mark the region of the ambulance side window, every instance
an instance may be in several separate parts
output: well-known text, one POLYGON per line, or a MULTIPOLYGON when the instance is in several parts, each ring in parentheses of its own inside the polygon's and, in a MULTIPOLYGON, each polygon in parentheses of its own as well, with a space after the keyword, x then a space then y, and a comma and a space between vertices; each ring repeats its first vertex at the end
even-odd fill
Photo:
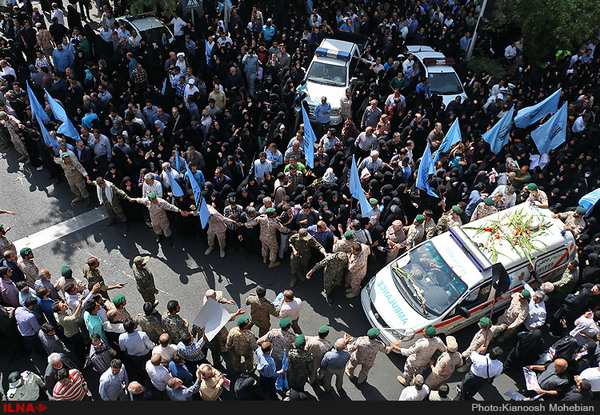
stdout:
POLYGON ((462 305, 468 309, 471 309, 483 303, 488 299, 491 287, 491 280, 475 288, 463 302, 462 305))

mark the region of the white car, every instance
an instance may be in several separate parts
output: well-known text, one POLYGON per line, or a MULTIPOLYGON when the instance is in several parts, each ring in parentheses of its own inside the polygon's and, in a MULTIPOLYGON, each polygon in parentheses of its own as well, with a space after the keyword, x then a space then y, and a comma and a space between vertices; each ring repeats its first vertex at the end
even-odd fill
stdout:
MULTIPOLYGON (((430 87, 432 95, 438 95, 442 97, 445 107, 459 95, 463 100, 468 97, 465 92, 460 79, 452 66, 455 61, 451 58, 446 58, 444 54, 436 51, 429 46, 419 45, 412 45, 407 47, 407 54, 412 53, 416 61, 419 65, 420 72, 426 74, 429 80, 430 87)), ((398 56, 404 58, 404 55, 398 56)))
POLYGON ((170 29, 166 26, 156 17, 146 14, 148 15, 116 17, 116 20, 119 25, 124 21, 126 29, 130 32, 134 28, 144 41, 148 44, 159 44, 165 33, 169 43, 175 39, 170 29))

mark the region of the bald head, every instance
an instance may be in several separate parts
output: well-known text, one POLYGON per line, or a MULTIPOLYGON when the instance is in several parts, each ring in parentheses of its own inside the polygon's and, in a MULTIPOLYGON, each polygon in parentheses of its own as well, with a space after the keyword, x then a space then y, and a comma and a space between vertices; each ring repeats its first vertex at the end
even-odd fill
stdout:
POLYGON ((563 373, 567 370, 568 366, 568 362, 564 359, 563 358, 559 358, 555 360, 554 365, 555 363, 555 368, 557 373, 563 373))
POLYGON ((346 341, 342 338, 338 338, 334 344, 334 347, 337 352, 339 352, 343 351, 346 345, 346 341))

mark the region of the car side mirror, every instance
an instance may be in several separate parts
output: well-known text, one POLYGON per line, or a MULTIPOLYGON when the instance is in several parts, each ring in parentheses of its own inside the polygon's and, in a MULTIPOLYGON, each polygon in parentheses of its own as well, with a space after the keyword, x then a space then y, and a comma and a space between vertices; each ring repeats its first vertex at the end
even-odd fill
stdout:
POLYGON ((466 319, 467 319, 470 317, 470 313, 465 307, 461 306, 458 306, 455 311, 457 315, 459 315, 466 319))

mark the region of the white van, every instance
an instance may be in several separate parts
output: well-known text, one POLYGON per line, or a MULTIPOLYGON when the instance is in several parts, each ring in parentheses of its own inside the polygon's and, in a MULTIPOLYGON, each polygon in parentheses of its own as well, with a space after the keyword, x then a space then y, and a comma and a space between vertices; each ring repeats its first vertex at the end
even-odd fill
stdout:
MULTIPOLYGON (((518 277, 524 271, 524 280, 534 287, 538 286, 529 273, 530 258, 538 277, 544 280, 549 280, 562 273, 576 253, 576 243, 571 233, 563 231, 564 224, 558 219, 551 218, 551 210, 541 209, 524 203, 462 226, 452 227, 449 231, 423 242, 387 265, 376 274, 361 292, 361 302, 365 313, 372 326, 381 329, 381 339, 388 344, 402 338, 404 346, 409 346, 422 335, 423 329, 430 324, 436 327, 438 334, 450 334, 478 321, 482 316, 489 316, 496 291, 492 286, 492 266, 497 263, 503 266, 511 281, 507 293, 514 293, 524 288, 518 277), (533 245, 526 250, 518 244, 514 247, 514 239, 517 232, 528 232, 527 241, 533 245)), ((510 299, 503 299, 498 296, 494 306, 494 315, 510 304, 510 299)))
MULTIPOLYGON (((341 105, 340 101, 345 95, 346 89, 353 86, 356 79, 354 75, 357 65, 362 54, 363 47, 367 43, 361 43, 362 37, 336 34, 337 38, 330 37, 323 39, 316 51, 304 78, 306 95, 305 99, 309 108, 309 117, 311 121, 315 122, 314 111, 316 106, 321 103, 321 97, 326 96, 331 107, 330 124, 337 125, 341 123, 343 118, 340 112, 341 105)), ((295 111, 300 112, 299 105, 295 111)))

